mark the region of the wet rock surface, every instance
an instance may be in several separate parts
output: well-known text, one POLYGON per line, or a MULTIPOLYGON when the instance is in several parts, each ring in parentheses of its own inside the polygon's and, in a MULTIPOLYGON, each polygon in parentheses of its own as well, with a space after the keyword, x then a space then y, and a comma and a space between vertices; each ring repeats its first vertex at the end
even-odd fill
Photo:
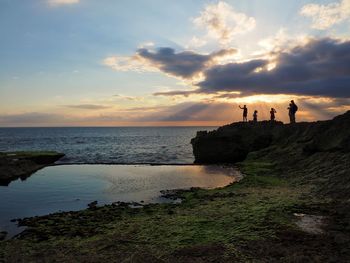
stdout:
POLYGON ((64 156, 65 155, 61 153, 51 152, 4 152, 0 154, 0 185, 7 186, 11 181, 19 179, 24 180, 36 171, 48 165, 52 164, 64 156))

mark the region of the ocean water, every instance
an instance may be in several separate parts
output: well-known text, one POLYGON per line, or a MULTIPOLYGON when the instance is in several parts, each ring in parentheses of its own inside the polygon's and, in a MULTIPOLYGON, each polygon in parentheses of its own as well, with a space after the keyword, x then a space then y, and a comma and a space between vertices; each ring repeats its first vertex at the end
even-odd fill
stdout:
POLYGON ((45 168, 35 173, 24 181, 19 180, 11 182, 9 186, 0 186, 0 231, 6 230, 10 237, 22 231, 10 219, 20 218, 46 214, 61 211, 72 211, 87 208, 87 204, 96 200, 101 205, 120 201, 149 203, 170 201, 161 197, 160 190, 173 189, 184 189, 192 187, 212 188, 222 187, 241 178, 238 170, 232 167, 189 165, 58 165, 45 168))
POLYGON ((37 150, 51 150, 61 152, 67 155, 57 163, 121 163, 130 164, 141 163, 186 164, 193 163, 194 159, 190 142, 191 138, 195 137, 197 130, 213 130, 215 127, 79 127, 75 128, 72 127, 68 128, 0 128, 0 151, 37 150))
POLYGON ((24 181, 20 180, 13 181, 7 186, 0 186, 0 229, 8 232, 10 237, 23 230, 10 221, 12 219, 40 215, 61 211, 77 210, 86 208, 88 203, 97 200, 101 205, 119 201, 152 203, 165 201, 160 195, 160 190, 196 187, 220 187, 235 181, 240 175, 239 171, 232 167, 208 166, 192 165, 194 160, 190 141, 196 134, 197 130, 212 130, 214 127, 168 127, 122 128, 103 127, 99 128, 0 128, 0 151, 26 151, 38 150, 45 151, 50 150, 66 153, 65 157, 58 161, 56 166, 47 167, 35 173, 24 181), (166 165, 148 165, 150 164, 168 164, 166 165))

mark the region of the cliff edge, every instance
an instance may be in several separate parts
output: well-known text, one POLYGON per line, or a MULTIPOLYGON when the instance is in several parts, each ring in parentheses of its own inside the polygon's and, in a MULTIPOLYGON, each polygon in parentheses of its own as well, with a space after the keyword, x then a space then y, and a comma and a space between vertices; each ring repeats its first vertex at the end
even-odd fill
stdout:
POLYGON ((234 163, 242 161, 246 158, 249 153, 272 147, 271 151, 275 148, 287 148, 301 153, 306 156, 319 152, 350 152, 350 110, 344 114, 336 117, 332 120, 313 122, 305 122, 293 124, 284 124, 281 122, 262 121, 257 123, 251 122, 246 123, 240 122, 220 127, 216 130, 210 132, 204 131, 198 131, 196 137, 191 140, 196 163, 234 163))

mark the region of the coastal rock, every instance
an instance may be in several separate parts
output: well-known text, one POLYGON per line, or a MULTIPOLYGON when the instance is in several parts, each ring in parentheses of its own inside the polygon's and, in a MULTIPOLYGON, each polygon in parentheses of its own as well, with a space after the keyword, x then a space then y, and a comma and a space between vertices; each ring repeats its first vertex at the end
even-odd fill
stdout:
POLYGON ((350 152, 350 110, 348 112, 331 120, 306 123, 306 122, 285 125, 281 122, 276 122, 264 121, 256 123, 252 122, 245 123, 241 122, 235 123, 221 127, 211 132, 201 131, 191 141, 195 158, 195 163, 233 163, 243 161, 250 152, 261 150, 271 146, 280 147, 287 146, 291 148, 295 147, 302 150, 305 155, 309 155, 319 152, 332 152, 337 151, 346 152, 350 152))
POLYGON ((0 234, 0 241, 4 240, 6 238, 7 234, 7 232, 5 231, 1 231, 0 234))
POLYGON ((274 132, 284 125, 279 121, 273 123, 265 121, 258 123, 235 123, 221 127, 214 131, 210 132, 202 131, 198 132, 196 137, 191 140, 196 163, 231 163, 244 160, 248 153, 252 151, 264 148, 270 145, 273 140, 274 132))
POLYGON ((94 201, 92 202, 87 205, 89 209, 95 209, 97 207, 98 201, 94 201))
POLYGON ((64 154, 55 152, 0 152, 0 185, 8 185, 11 181, 16 180, 20 178, 24 180, 36 171, 44 167, 53 163, 58 160, 64 156, 64 154))

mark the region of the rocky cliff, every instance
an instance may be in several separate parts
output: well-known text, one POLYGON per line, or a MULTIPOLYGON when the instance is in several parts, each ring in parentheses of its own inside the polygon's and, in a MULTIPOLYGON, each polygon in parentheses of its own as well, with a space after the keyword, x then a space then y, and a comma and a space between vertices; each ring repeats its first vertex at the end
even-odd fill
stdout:
POLYGON ((258 151, 264 149, 269 149, 274 152, 276 148, 286 148, 292 150, 301 155, 307 156, 319 152, 350 152, 350 110, 346 113, 336 117, 332 120, 307 123, 306 122, 286 125, 280 122, 272 122, 266 121, 255 123, 251 122, 247 123, 235 123, 221 127, 216 130, 210 132, 202 131, 197 132, 197 136, 191 140, 196 163, 233 163, 243 161, 249 153, 258 151))

